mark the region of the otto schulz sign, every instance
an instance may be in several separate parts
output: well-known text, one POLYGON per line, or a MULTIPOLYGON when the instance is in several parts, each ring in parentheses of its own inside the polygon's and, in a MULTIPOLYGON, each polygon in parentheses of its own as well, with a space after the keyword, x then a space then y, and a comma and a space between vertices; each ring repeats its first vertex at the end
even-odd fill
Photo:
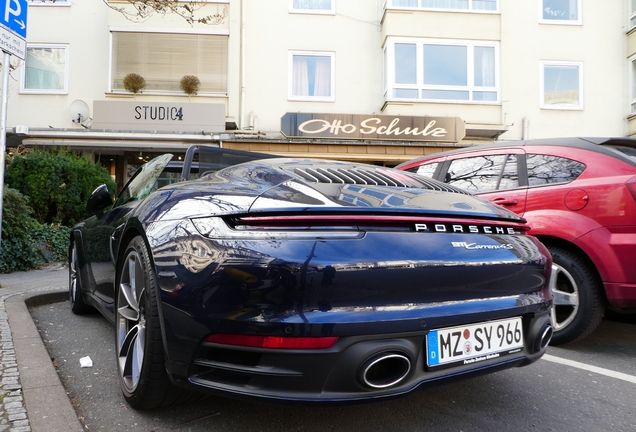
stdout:
POLYGON ((376 140, 421 141, 428 142, 458 142, 465 137, 465 124, 461 119, 454 117, 431 117, 371 115, 326 114, 314 113, 286 113, 281 119, 281 131, 286 137, 303 138, 310 138, 314 137, 325 138, 376 140))

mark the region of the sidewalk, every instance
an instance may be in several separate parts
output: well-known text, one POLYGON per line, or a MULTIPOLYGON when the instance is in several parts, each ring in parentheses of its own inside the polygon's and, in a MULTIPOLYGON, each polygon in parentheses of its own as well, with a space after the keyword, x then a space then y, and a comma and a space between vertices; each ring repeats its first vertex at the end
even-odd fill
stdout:
POLYGON ((28 310, 26 305, 35 305, 65 299, 68 292, 68 270, 63 264, 59 263, 37 270, 0 275, 0 432, 78 432, 83 430, 80 423, 28 310))

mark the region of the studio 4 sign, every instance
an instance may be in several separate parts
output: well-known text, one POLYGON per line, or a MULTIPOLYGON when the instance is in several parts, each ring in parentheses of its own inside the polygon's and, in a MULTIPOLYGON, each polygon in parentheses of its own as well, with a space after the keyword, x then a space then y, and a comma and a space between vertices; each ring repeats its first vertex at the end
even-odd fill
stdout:
POLYGON ((225 131, 225 105, 221 104, 195 103, 170 104, 149 102, 141 104, 131 101, 108 101, 94 101, 93 106, 94 117, 93 128, 98 129, 128 130, 135 131, 178 131, 199 133, 203 131, 211 133, 225 131))
POLYGON ((454 117, 429 117, 369 115, 328 114, 310 113, 286 113, 281 120, 281 131, 285 136, 301 138, 314 137, 349 139, 380 140, 423 141, 438 142, 459 142, 465 135, 465 124, 461 119, 454 117))

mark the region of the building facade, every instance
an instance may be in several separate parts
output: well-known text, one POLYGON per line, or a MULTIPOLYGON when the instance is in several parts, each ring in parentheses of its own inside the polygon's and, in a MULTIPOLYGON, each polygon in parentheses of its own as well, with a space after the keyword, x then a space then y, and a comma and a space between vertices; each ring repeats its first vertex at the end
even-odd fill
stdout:
POLYGON ((133 167, 155 154, 168 151, 181 155, 190 144, 204 144, 294 156, 345 159, 390 166, 426 154, 456 147, 495 141, 570 136, 636 136, 636 0, 602 2, 591 0, 364 0, 238 0, 201 2, 197 15, 210 17, 208 24, 190 24, 178 16, 155 14, 139 23, 131 6, 124 2, 109 2, 119 12, 98 1, 34 0, 29 3, 26 62, 12 60, 8 113, 8 146, 63 146, 98 156, 121 184, 133 167), (131 72, 144 78, 146 87, 135 94, 123 82, 131 72), (200 83, 196 92, 188 94, 179 86, 183 76, 196 76, 200 83))

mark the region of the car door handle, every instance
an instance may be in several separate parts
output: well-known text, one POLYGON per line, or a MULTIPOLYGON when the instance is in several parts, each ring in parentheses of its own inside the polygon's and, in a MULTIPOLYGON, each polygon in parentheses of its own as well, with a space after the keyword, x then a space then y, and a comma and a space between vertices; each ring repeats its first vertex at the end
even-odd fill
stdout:
POLYGON ((496 198, 492 201, 495 203, 499 205, 505 206, 509 206, 518 204, 518 200, 516 199, 500 198, 496 198))

